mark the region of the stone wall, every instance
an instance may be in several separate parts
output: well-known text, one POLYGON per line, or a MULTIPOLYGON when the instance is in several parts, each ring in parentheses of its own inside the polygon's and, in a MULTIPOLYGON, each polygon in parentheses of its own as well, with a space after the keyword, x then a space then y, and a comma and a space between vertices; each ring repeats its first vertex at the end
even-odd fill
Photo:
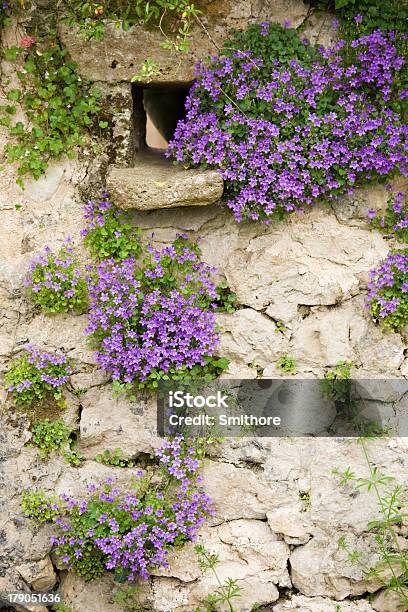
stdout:
MULTIPOLYGON (((0 453, 0 593, 47 589, 58 582, 71 612, 118 612, 121 608, 110 600, 114 587, 108 574, 102 581, 89 584, 56 568, 50 554, 49 527, 36 528, 21 514, 20 499, 23 488, 36 487, 48 492, 80 494, 88 481, 113 475, 126 484, 131 470, 100 465, 94 459, 102 450, 122 447, 125 457, 137 458, 160 444, 155 431, 155 398, 133 401, 113 399, 107 375, 99 369, 83 333, 87 317, 71 315, 44 316, 26 299, 22 282, 30 258, 47 244, 58 249, 67 235, 72 236, 84 265, 88 256, 79 237, 82 224, 81 200, 108 180, 122 207, 129 207, 131 222, 153 233, 157 245, 169 244, 181 230, 200 237, 204 260, 218 267, 220 279, 226 278, 237 295, 239 309, 232 314, 220 314, 221 352, 231 360, 226 376, 247 378, 283 376, 275 364, 285 352, 296 358, 299 378, 318 377, 342 360, 353 360, 355 377, 408 378, 406 343, 399 334, 379 330, 363 307, 368 271, 386 255, 390 244, 366 224, 366 209, 386 205, 386 192, 381 185, 358 191, 330 208, 321 206, 308 213, 268 227, 237 225, 218 200, 223 190, 216 173, 196 173, 191 180, 181 171, 160 178, 179 197, 164 199, 162 186, 154 192, 155 171, 169 173, 154 157, 134 158, 134 130, 130 79, 148 52, 162 62, 162 81, 191 82, 194 61, 209 51, 209 40, 200 32, 194 36, 191 56, 178 58, 181 64, 174 74, 175 59, 159 52, 154 34, 135 29, 126 34, 112 30, 110 42, 87 46, 70 31, 62 30, 62 37, 84 76, 99 82, 111 114, 110 138, 99 157, 54 163, 39 181, 27 181, 24 192, 15 183, 15 168, 7 166, 0 172, 0 204, 3 232, 0 244, 0 361, 1 372, 28 341, 46 349, 63 349, 74 363, 73 388, 77 393, 66 393, 67 408, 62 417, 79 431, 79 447, 86 459, 80 468, 69 467, 57 456, 42 462, 30 443, 29 423, 24 415, 11 409, 9 401, 3 408, 0 453), (112 175, 123 169, 115 187, 112 175), (130 197, 136 185, 140 197, 130 197)), ((359 568, 351 565, 337 544, 340 537, 361 550, 372 565, 378 557, 366 524, 378 515, 376 500, 370 492, 340 488, 332 470, 349 466, 362 478, 368 473, 359 445, 347 439, 245 439, 227 441, 214 446, 204 468, 205 485, 218 511, 215 520, 200 531, 199 541, 220 557, 219 576, 237 578, 244 591, 236 609, 245 612, 257 601, 265 610, 315 612, 396 612, 402 609, 392 595, 385 597, 379 578, 367 579, 359 568)), ((158 571, 143 587, 153 611, 193 611, 216 585, 212 576, 200 574, 192 544, 173 555, 169 570, 158 571)), ((307 6, 297 1, 208 2, 207 27, 220 42, 229 26, 244 26, 249 20, 292 20, 295 26, 307 17, 307 6)), ((408 444, 405 438, 373 442, 370 450, 374 464, 406 485, 408 480, 408 444)), ((308 33, 330 40, 329 18, 310 17, 308 33)), ((10 74, 12 67, 3 61, 2 75, 10 74)), ((12 27, 5 35, 11 40, 19 34, 12 27)), ((406 527, 401 527, 401 540, 406 548, 406 527)), ((0 134, 2 146, 8 139, 4 128, 0 134)))

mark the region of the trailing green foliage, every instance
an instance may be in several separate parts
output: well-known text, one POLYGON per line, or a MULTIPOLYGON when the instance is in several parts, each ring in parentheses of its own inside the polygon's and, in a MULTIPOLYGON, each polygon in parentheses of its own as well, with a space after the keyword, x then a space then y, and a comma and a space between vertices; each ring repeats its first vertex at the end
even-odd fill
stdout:
POLYGON ((130 257, 138 257, 142 252, 142 247, 139 238, 141 232, 141 228, 135 228, 125 222, 124 216, 118 209, 109 199, 109 193, 104 191, 99 199, 89 201, 84 207, 84 215, 87 225, 81 232, 86 244, 94 258, 101 261, 105 258, 122 259, 126 259, 130 257))
POLYGON ((27 489, 22 492, 22 498, 21 505, 23 514, 29 518, 35 519, 38 523, 43 523, 51 521, 59 515, 58 507, 56 503, 56 499, 46 495, 43 491, 39 490, 34 491, 30 489, 27 489))
POLYGON ((204 572, 211 571, 215 577, 218 585, 214 592, 208 595, 202 600, 202 604, 205 605, 206 612, 215 612, 219 610, 219 606, 226 606, 230 612, 237 611, 233 604, 233 600, 240 598, 242 593, 242 588, 237 583, 237 579, 227 578, 222 582, 216 570, 216 568, 220 561, 218 554, 212 553, 206 549, 203 545, 195 545, 195 551, 198 556, 198 561, 200 569, 204 572))
POLYGON ((350 404, 350 376, 351 370, 354 365, 352 362, 342 361, 335 366, 335 368, 326 373, 325 378, 320 384, 323 396, 342 404, 350 404))
POLYGON ((72 447, 72 442, 70 439, 69 442, 70 446, 69 449, 63 452, 63 456, 66 462, 70 465, 74 467, 79 467, 85 459, 83 455, 76 449, 72 447))
POLYGON ((10 1, 5 0, 0 3, 0 33, 2 28, 11 24, 11 16, 15 7, 14 6, 14 2, 10 0, 10 1))
POLYGON ((69 606, 63 603, 57 603, 53 605, 52 610, 55 612, 71 612, 71 608, 69 608, 69 606))
POLYGON ((140 585, 126 585, 114 590, 112 599, 113 603, 118 604, 126 612, 154 612, 154 610, 151 606, 141 602, 142 592, 140 585))
POLYGON ((70 445, 69 444, 69 440, 71 432, 71 428, 66 425, 63 420, 51 421, 48 418, 41 421, 38 421, 32 425, 33 441, 35 445, 39 448, 40 455, 45 458, 53 451, 59 451, 70 445))
MULTIPOLYGON (((256 24, 252 25, 245 30, 231 29, 230 36, 222 52, 229 57, 236 56, 235 50, 241 52, 243 57, 250 63, 254 62, 254 67, 261 83, 270 77, 272 72, 279 63, 287 66, 296 59, 302 66, 309 67, 320 58, 316 47, 305 43, 295 28, 283 27, 279 23, 272 22, 268 24, 267 32, 260 34, 263 26, 256 24), (255 63, 257 58, 263 58, 262 66, 255 63)), ((234 66, 235 70, 234 76, 238 77, 238 66, 234 66)), ((242 109, 242 105, 238 102, 238 106, 242 109)), ((244 107, 243 110, 250 110, 244 107)))
POLYGON ((231 291, 230 287, 226 279, 216 286, 216 292, 217 296, 216 301, 217 307, 216 311, 230 313, 235 312, 236 308, 237 308, 236 304, 237 298, 236 293, 231 291))
POLYGON ((46 41, 37 43, 35 37, 25 37, 20 44, 25 46, 6 48, 4 54, 6 59, 17 62, 16 74, 21 84, 20 87, 7 90, 8 103, 0 107, 0 124, 7 126, 14 141, 6 145, 5 152, 9 162, 18 164, 18 184, 23 187, 23 176, 30 175, 37 179, 44 173, 52 159, 58 159, 64 156, 74 157, 79 147, 86 145, 88 130, 92 125, 100 109, 97 103, 99 92, 77 74, 76 65, 70 58, 56 37, 46 41), (28 119, 28 125, 14 118, 17 112, 17 102, 21 107, 28 119))

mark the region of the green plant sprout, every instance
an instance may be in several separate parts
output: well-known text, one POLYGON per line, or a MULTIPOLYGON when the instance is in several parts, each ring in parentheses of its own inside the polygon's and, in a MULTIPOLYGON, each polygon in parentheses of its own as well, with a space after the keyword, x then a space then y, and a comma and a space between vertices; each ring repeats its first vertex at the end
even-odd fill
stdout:
POLYGON ((297 372, 297 367, 295 358, 290 356, 286 354, 284 354, 278 361, 275 366, 280 369, 284 372, 291 375, 295 375, 297 372))
POLYGON ((63 420, 51 421, 48 418, 41 421, 35 422, 32 427, 33 440, 34 444, 38 447, 41 457, 45 459, 53 450, 58 451, 64 449, 64 447, 69 447, 69 439, 71 432, 71 428, 66 425, 63 420))
POLYGON ((377 501, 380 518, 370 521, 367 526, 369 532, 373 533, 373 537, 377 547, 380 560, 376 567, 371 567, 364 562, 359 551, 350 549, 344 537, 340 538, 338 544, 339 548, 348 552, 348 560, 353 564, 359 565, 368 578, 376 577, 383 582, 386 592, 395 592, 399 596, 402 605, 408 606, 408 558, 405 549, 401 544, 397 529, 404 521, 408 515, 404 510, 406 502, 405 493, 401 485, 397 484, 390 489, 389 485, 396 479, 390 476, 383 474, 370 458, 367 447, 367 443, 371 438, 361 437, 357 442, 360 446, 369 472, 368 477, 358 477, 349 467, 341 473, 338 469, 333 470, 334 474, 340 478, 340 485, 345 486, 352 482, 357 490, 364 488, 373 493, 377 501), (391 576, 390 581, 385 581, 382 571, 387 568, 391 576))
POLYGON ((208 595, 202 602, 206 607, 206 612, 216 612, 218 604, 225 604, 228 608, 229 612, 237 612, 233 605, 233 600, 242 597, 242 588, 238 586, 236 579, 228 578, 222 583, 216 571, 216 567, 219 563, 219 558, 218 554, 214 554, 205 549, 204 545, 196 545, 194 549, 198 556, 198 563, 202 572, 211 571, 216 579, 218 586, 213 593, 208 595))
POLYGON ((113 466, 131 468, 135 466, 134 461, 124 458, 122 455, 123 452, 121 448, 115 448, 113 452, 108 449, 104 450, 103 453, 99 454, 95 457, 95 460, 100 463, 113 466))
POLYGON ((221 312, 232 313, 237 309, 237 298, 236 293, 231 291, 228 281, 224 280, 216 287, 217 299, 216 298, 217 307, 217 311, 221 312))

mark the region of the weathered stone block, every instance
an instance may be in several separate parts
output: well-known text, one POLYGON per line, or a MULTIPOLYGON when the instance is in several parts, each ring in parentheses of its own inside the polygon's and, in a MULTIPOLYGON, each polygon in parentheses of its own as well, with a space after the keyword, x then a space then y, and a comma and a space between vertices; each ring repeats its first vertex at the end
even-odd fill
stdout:
POLYGON ((82 411, 80 425, 80 434, 79 448, 87 458, 92 458, 106 450, 113 452, 116 448, 122 448, 123 456, 127 458, 136 456, 142 453, 149 453, 152 448, 160 445, 160 441, 156 435, 156 420, 154 400, 135 402, 128 401, 124 398, 114 398, 110 387, 99 388, 95 387, 87 391, 82 398, 82 411))
POLYGON ((24 564, 17 567, 17 570, 27 584, 37 591, 41 592, 50 590, 55 585, 57 578, 53 566, 49 557, 47 557, 39 561, 24 564))
POLYGON ((217 171, 184 170, 174 166, 167 161, 150 159, 138 161, 137 166, 130 168, 123 168, 111 167, 107 177, 107 186, 115 204, 125 210, 129 209, 146 210, 187 206, 202 206, 211 204, 219 200, 223 192, 223 181, 217 171))

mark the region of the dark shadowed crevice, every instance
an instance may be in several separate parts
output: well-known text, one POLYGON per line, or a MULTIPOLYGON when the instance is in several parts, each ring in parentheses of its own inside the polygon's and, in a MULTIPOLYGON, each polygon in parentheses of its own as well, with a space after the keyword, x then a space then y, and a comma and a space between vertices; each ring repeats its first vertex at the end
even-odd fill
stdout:
POLYGON ((136 153, 148 148, 157 149, 166 149, 169 141, 173 137, 178 121, 184 117, 185 102, 190 86, 176 84, 160 85, 155 84, 144 86, 134 84, 132 88, 133 98, 133 118, 136 153))

